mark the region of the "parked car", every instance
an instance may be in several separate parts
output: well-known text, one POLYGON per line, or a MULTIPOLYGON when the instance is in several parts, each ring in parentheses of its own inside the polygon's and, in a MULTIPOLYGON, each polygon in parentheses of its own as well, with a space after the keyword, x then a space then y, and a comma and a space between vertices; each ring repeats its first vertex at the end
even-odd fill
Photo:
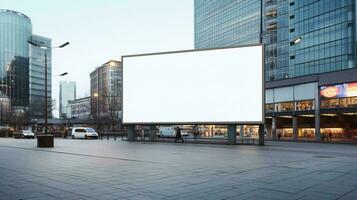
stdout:
POLYGON ((92 138, 96 139, 98 138, 98 134, 93 128, 85 127, 76 127, 72 128, 72 133, 71 131, 72 139, 80 138, 89 139, 87 138, 92 138))
POLYGON ((17 133, 19 134, 21 138, 33 139, 35 138, 35 134, 33 133, 31 129, 27 129, 29 130, 21 130, 17 133))

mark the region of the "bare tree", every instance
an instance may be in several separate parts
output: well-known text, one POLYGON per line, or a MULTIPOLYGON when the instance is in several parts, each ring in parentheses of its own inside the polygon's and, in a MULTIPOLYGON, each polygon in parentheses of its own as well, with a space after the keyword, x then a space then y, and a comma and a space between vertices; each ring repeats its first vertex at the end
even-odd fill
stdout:
MULTIPOLYGON (((29 112, 31 119, 32 117, 36 118, 36 117, 40 118, 44 118, 45 114, 44 113, 45 107, 44 109, 45 103, 45 99, 46 98, 42 97, 35 98, 37 99, 31 101, 29 108, 29 112)), ((47 110, 49 118, 50 117, 52 117, 52 111, 54 110, 55 106, 54 102, 50 102, 49 100, 49 104, 47 110)))
POLYGON ((105 101, 105 105, 107 113, 107 116, 109 119, 112 131, 114 132, 115 130, 116 125, 119 121, 120 117, 121 105, 120 100, 120 96, 110 95, 106 92, 102 95, 105 101))

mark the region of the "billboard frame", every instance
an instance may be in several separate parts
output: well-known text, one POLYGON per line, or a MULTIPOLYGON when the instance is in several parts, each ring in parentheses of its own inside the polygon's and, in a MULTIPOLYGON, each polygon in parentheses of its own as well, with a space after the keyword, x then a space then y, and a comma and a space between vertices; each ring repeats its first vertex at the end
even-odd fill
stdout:
POLYGON ((234 46, 215 48, 209 48, 195 49, 185 50, 171 51, 163 52, 147 53, 139 54, 125 55, 121 56, 122 66, 122 71, 121 75, 122 81, 121 97, 122 97, 121 105, 122 111, 122 115, 121 120, 123 125, 261 125, 265 124, 265 64, 264 66, 265 58, 265 47, 263 43, 258 43, 256 44, 244 45, 234 46), (123 96, 124 90, 124 75, 125 65, 124 58, 134 57, 151 56, 155 55, 170 54, 181 53, 196 52, 216 50, 229 49, 241 48, 250 47, 256 47, 259 46, 262 48, 262 71, 261 75, 262 81, 262 121, 245 121, 213 122, 124 122, 124 100, 123 96))

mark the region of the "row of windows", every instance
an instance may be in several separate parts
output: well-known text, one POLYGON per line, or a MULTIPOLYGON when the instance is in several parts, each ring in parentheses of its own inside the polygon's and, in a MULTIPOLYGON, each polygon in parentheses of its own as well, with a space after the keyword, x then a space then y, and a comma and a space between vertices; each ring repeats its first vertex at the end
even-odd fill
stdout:
MULTIPOLYGON (((302 101, 290 102, 274 103, 266 104, 265 107, 267 113, 276 112, 283 112, 304 111, 311 111, 315 109, 314 100, 306 100, 302 101)), ((325 109, 344 108, 356 108, 357 106, 357 97, 348 97, 350 98, 329 99, 325 99, 321 100, 321 109, 325 109)))
POLYGON ((314 106, 314 100, 303 100, 305 101, 288 102, 267 104, 265 105, 266 111, 267 113, 272 112, 281 112, 300 111, 310 111, 315 109, 314 106))
POLYGON ((290 12, 295 14, 295 18, 299 21, 305 20, 314 16, 323 14, 324 13, 334 10, 338 8, 344 7, 348 5, 352 5, 351 0, 326 0, 320 1, 322 0, 316 0, 312 1, 310 0, 298 0, 300 1, 295 1, 296 4, 294 6, 290 6, 290 12), (307 4, 306 4, 302 2, 307 1, 307 4))
POLYGON ((195 44, 196 48, 220 47, 233 45, 255 43, 259 42, 260 32, 260 0, 222 1, 217 0, 203 1, 195 0, 195 44))
POLYGON ((348 108, 357 107, 357 97, 351 97, 349 98, 331 99, 321 100, 321 108, 325 109, 342 108, 348 108))
POLYGON ((307 20, 301 21, 297 21, 294 24, 295 20, 290 20, 290 29, 295 28, 296 31, 292 34, 292 37, 295 37, 296 35, 300 35, 308 33, 308 32, 317 30, 332 26, 334 25, 343 23, 348 21, 348 18, 347 7, 340 9, 326 13, 325 14, 316 16, 307 20))
POLYGON ((290 67, 289 71, 290 73, 289 77, 293 77, 307 75, 311 74, 328 72, 351 68, 352 66, 352 62, 348 60, 348 56, 346 55, 344 56, 340 56, 323 59, 316 61, 300 64, 295 65, 290 67))
POLYGON ((310 62, 323 59, 327 59, 333 57, 347 55, 349 54, 349 46, 348 41, 346 38, 345 40, 341 40, 329 43, 327 43, 323 44, 297 51, 295 55, 291 53, 290 60, 290 64, 293 65, 303 63, 310 62))

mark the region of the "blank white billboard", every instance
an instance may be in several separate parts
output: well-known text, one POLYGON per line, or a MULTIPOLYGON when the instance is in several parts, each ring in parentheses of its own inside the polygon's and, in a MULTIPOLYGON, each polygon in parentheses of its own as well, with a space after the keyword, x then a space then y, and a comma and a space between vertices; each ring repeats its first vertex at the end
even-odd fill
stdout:
POLYGON ((202 50, 173 52, 127 56, 123 56, 123 123, 130 124, 261 124, 264 120, 264 89, 263 66, 263 45, 253 45, 255 46, 202 50))

